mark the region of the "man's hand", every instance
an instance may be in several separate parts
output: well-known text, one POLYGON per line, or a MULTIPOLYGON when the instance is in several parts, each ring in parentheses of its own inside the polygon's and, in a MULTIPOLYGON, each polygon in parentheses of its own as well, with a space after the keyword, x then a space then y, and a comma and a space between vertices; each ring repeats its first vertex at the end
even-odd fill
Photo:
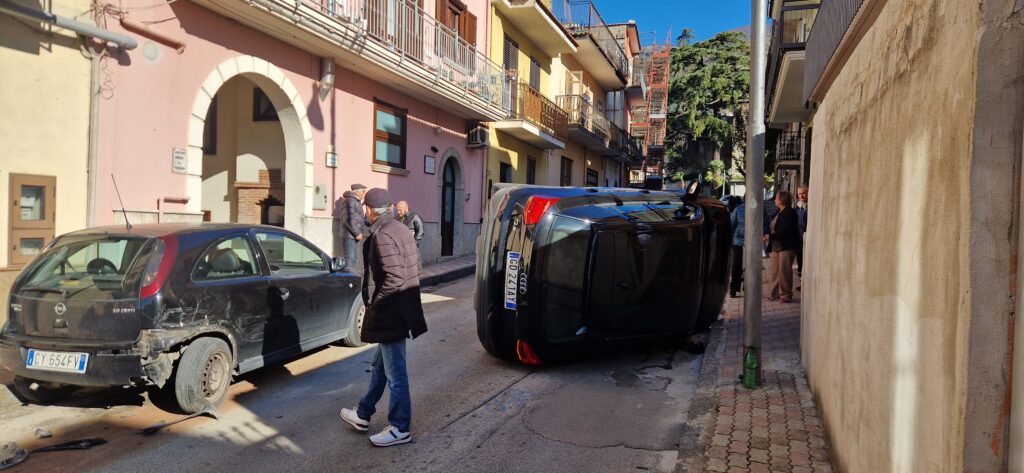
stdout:
POLYGON ((364 236, 361 234, 360 234, 355 237, 356 241, 360 241, 363 240, 364 236))
POLYGON ((769 235, 763 235, 763 241, 767 242, 768 240, 769 242, 769 235))

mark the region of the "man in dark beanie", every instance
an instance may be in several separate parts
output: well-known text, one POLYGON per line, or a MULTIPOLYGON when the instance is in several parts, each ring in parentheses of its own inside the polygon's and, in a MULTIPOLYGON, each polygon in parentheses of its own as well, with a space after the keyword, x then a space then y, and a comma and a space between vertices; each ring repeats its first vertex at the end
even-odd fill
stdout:
POLYGON ((360 335, 362 341, 378 345, 373 365, 369 388, 355 410, 342 408, 340 414, 342 419, 361 432, 369 429, 369 422, 386 387, 390 388, 389 425, 382 431, 369 439, 376 446, 385 447, 410 442, 411 402, 406 364, 405 340, 410 337, 415 338, 427 331, 420 295, 418 268, 419 254, 412 234, 405 225, 395 219, 391 211, 391 201, 387 190, 376 188, 367 192, 363 202, 367 220, 370 224, 369 235, 363 246, 363 274, 362 297, 367 306, 360 335))
POLYGON ((339 237, 343 238, 343 246, 345 265, 346 270, 355 272, 361 270, 358 266, 358 243, 363 240, 365 231, 365 219, 362 202, 367 190, 366 186, 357 183, 351 185, 351 189, 343 194, 343 204, 340 209, 339 216, 339 237))

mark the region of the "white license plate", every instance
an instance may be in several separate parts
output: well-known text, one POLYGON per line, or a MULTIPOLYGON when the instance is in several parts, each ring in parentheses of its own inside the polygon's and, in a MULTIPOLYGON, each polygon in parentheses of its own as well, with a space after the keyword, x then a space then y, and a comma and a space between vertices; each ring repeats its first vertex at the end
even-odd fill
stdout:
POLYGON ((80 373, 85 373, 88 362, 88 353, 57 352, 29 349, 26 364, 26 368, 31 369, 53 371, 80 373))
POLYGON ((521 257, 518 252, 507 252, 504 294, 504 307, 509 310, 517 310, 517 297, 521 257))

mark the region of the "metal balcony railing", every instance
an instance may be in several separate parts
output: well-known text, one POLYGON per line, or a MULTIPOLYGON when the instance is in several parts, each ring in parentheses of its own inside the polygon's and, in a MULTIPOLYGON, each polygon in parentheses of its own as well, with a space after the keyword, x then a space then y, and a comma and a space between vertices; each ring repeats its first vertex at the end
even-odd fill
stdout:
POLYGON ((632 70, 629 80, 628 87, 640 87, 646 90, 647 86, 646 76, 649 63, 649 58, 642 55, 633 59, 632 70))
POLYGON ((569 126, 575 127, 586 130, 595 137, 607 143, 610 137, 610 133, 609 129, 611 124, 606 117, 596 111, 595 107, 587 101, 587 97, 579 95, 564 95, 557 97, 558 105, 568 113, 568 120, 569 126))
POLYGON ((509 113, 508 118, 527 121, 539 127, 547 133, 559 138, 565 139, 567 135, 568 118, 569 114, 554 102, 526 83, 510 84, 506 89, 508 93, 505 100, 505 108, 509 113))
POLYGON ((610 30, 591 0, 554 0, 551 5, 552 13, 573 36, 583 36, 589 34, 604 56, 615 69, 621 78, 626 79, 630 73, 628 59, 620 44, 610 30))
POLYGON ((302 4, 320 11, 331 21, 348 29, 361 32, 364 37, 388 48, 400 56, 401 62, 409 62, 421 67, 437 79, 456 86, 498 107, 503 105, 505 81, 503 69, 492 61, 475 46, 461 38, 458 34, 428 14, 413 0, 295 0, 295 6, 302 4))
POLYGON ((802 133, 799 131, 787 131, 780 134, 776 144, 775 152, 776 154, 776 161, 797 161, 801 160, 802 138, 802 133))

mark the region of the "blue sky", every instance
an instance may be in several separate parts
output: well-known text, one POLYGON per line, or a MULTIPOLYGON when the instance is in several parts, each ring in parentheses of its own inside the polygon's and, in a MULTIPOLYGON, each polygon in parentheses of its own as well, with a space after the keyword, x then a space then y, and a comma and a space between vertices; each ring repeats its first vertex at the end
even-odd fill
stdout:
POLYGON ((672 43, 684 27, 694 31, 697 40, 707 39, 720 32, 750 25, 751 5, 750 0, 593 0, 605 21, 609 23, 622 23, 632 19, 636 19, 639 32, 656 32, 658 42, 664 42, 671 21, 672 43))

